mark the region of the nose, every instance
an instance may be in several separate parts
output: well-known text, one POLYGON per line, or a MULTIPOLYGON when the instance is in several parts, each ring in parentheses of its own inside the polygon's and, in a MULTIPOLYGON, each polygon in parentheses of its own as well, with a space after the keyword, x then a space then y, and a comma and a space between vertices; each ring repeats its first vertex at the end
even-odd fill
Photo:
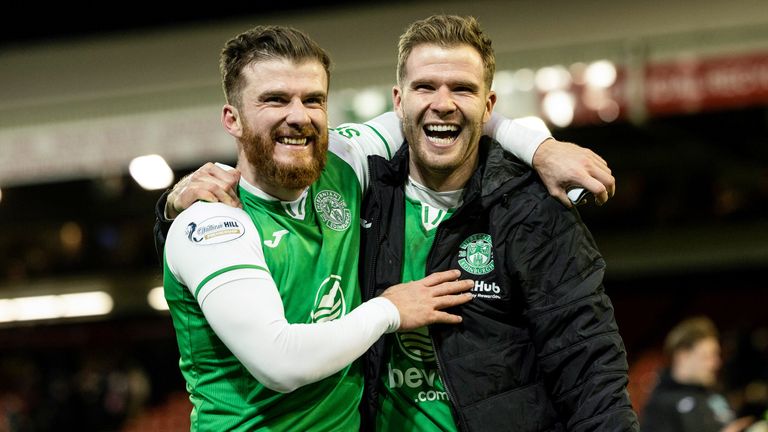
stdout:
POLYGON ((453 99, 453 95, 450 89, 445 86, 441 86, 434 94, 434 98, 431 105, 431 109, 435 111, 439 114, 447 114, 452 112, 456 110, 456 105, 453 99))
POLYGON ((310 123, 311 121, 307 107, 305 107, 301 100, 297 98, 293 98, 287 106, 287 110, 286 121, 290 126, 304 126, 310 123))

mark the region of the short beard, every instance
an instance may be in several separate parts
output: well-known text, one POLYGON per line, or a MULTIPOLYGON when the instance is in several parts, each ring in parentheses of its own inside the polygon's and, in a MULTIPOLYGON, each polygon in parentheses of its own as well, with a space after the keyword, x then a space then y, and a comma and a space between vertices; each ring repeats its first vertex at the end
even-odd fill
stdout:
POLYGON ((275 162, 274 157, 274 143, 276 139, 276 131, 272 131, 268 137, 256 133, 244 124, 243 136, 241 139, 245 155, 248 161, 253 167, 260 180, 271 186, 292 189, 302 189, 308 187, 318 179, 326 164, 327 157, 328 139, 327 132, 321 134, 311 125, 298 131, 303 135, 313 139, 314 143, 311 160, 307 163, 292 165, 275 162))

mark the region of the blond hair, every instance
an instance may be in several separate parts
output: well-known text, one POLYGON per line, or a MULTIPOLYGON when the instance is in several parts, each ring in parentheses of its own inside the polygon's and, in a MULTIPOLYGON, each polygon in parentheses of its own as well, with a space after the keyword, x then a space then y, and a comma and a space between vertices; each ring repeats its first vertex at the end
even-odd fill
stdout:
POLYGON ((400 37, 398 45, 398 57, 397 74, 398 84, 402 85, 404 81, 406 72, 406 62, 412 51, 416 46, 424 44, 432 44, 447 48, 463 45, 469 45, 479 53, 484 67, 484 79, 486 90, 490 89, 495 71, 495 55, 493 51, 491 39, 484 34, 477 19, 471 16, 443 15, 435 15, 412 23, 400 37))

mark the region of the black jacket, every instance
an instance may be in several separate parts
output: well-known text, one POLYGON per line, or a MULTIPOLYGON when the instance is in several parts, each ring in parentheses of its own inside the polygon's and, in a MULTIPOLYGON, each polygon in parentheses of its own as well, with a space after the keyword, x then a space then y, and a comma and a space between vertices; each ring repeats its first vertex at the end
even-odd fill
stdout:
POLYGON ((677 383, 672 377, 668 370, 661 374, 658 384, 654 389, 643 411, 643 432, 716 432, 721 430, 726 424, 734 419, 734 415, 724 397, 701 386, 677 383))
MULTIPOLYGON (((427 273, 450 269, 460 269, 459 260, 468 253, 460 244, 475 233, 490 234, 494 269, 478 275, 462 270, 462 277, 475 280, 477 297, 457 311, 465 320, 458 326, 435 325, 430 328, 440 373, 447 388, 458 428, 465 431, 635 431, 639 428, 626 389, 628 379, 625 349, 614 318, 612 304, 601 286, 605 264, 592 238, 575 210, 569 210, 549 195, 537 176, 500 148, 498 144, 484 137, 481 143, 481 164, 466 185, 463 205, 439 227, 427 262, 427 273)), ((361 271, 364 301, 400 281, 404 241, 404 187, 408 174, 408 145, 404 145, 390 162, 375 156, 369 157, 371 182, 362 213, 371 227, 363 230, 363 257, 361 271)), ((362 407, 364 427, 369 428, 375 418, 385 349, 382 337, 366 355, 366 390, 362 407)))
POLYGON ((161 268, 164 261, 164 248, 168 231, 169 231, 172 221, 165 218, 165 207, 170 190, 168 188, 161 196, 155 204, 155 223, 153 228, 155 249, 158 259, 161 264, 161 268))

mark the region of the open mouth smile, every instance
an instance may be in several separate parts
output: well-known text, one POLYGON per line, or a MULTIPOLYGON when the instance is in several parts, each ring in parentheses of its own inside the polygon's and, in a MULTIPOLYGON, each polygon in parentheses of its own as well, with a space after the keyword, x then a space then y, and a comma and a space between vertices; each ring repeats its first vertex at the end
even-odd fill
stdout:
POLYGON ((308 137, 293 137, 281 136, 275 140, 280 144, 290 146, 298 146, 303 147, 309 145, 313 140, 308 137))
POLYGON ((460 126, 453 124, 426 124, 423 128, 425 134, 428 140, 437 145, 449 145, 458 137, 462 130, 460 126))

